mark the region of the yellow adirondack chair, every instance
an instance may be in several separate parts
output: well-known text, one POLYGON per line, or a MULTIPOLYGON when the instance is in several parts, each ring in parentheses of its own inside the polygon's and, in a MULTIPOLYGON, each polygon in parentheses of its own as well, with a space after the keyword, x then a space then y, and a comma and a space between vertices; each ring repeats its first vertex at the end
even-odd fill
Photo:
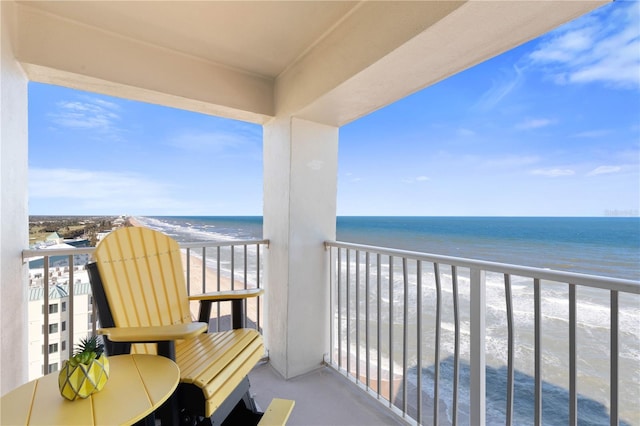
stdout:
MULTIPOLYGON (((233 301, 233 315, 242 315, 242 299, 263 294, 261 289, 245 290, 199 295, 190 298, 187 294, 180 249, 176 241, 162 233, 144 227, 126 227, 112 232, 98 245, 94 253, 95 263, 88 265, 94 300, 98 305, 101 328, 98 333, 105 336, 107 353, 147 352, 167 356, 175 360, 181 371, 181 383, 177 392, 177 403, 182 416, 209 418, 214 425, 221 423, 240 401, 244 402, 247 409, 253 412, 257 411, 249 390, 248 373, 264 355, 262 336, 255 330, 243 328, 222 332, 206 333, 211 302, 233 301), (200 319, 207 322, 192 322, 189 307, 189 299, 201 301, 200 319)), ((234 325, 242 323, 234 318, 234 325)))

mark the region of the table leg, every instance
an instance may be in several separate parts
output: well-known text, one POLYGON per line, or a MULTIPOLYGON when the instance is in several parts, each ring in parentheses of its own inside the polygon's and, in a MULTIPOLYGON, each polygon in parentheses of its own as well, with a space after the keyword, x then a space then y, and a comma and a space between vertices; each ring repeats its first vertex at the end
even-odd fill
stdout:
POLYGON ((135 423, 135 426, 155 426, 155 417, 154 413, 151 413, 142 420, 139 421, 135 423))
MULTIPOLYGON (((162 425, 179 425, 179 406, 176 391, 169 398, 158 410, 160 414, 161 422, 162 425)), ((162 341, 157 343, 157 352, 159 356, 163 356, 175 361, 176 356, 175 351, 175 341, 162 341)))

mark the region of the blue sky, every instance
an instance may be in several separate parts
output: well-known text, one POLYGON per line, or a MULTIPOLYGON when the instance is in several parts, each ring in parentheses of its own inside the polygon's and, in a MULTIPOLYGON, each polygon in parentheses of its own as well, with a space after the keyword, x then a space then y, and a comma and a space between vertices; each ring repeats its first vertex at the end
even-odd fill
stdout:
MULTIPOLYGON (((612 212, 637 214, 640 207, 640 2, 619 1, 603 7, 544 36, 454 76, 341 128, 339 146, 338 215, 601 216, 612 212)), ((238 215, 262 215, 262 128, 256 125, 32 82, 29 88, 29 214, 238 215)))

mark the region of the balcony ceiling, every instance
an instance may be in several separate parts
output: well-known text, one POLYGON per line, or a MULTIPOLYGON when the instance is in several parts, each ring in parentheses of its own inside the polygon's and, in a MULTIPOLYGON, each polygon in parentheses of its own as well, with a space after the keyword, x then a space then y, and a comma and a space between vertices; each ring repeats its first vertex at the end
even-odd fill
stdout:
POLYGON ((208 61, 269 78, 275 78, 334 26, 358 6, 358 2, 352 1, 281 1, 98 1, 29 1, 28 5, 35 8, 132 39, 191 55, 208 61))
POLYGON ((62 85, 265 124, 274 116, 290 114, 336 126, 344 124, 447 77, 525 42, 597 7, 608 0, 580 0, 517 1, 503 0, 433 1, 29 1, 17 1, 17 56, 32 80, 62 85))

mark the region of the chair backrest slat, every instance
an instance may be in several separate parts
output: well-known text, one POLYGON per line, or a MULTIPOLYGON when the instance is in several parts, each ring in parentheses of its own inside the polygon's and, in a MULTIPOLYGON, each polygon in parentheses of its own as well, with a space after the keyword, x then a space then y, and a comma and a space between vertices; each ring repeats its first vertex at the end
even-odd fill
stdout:
POLYGON ((112 232, 97 246, 94 256, 104 285, 104 289, 110 304, 115 325, 119 327, 178 324, 191 321, 180 249, 176 241, 162 233, 143 227, 126 227, 112 232))

